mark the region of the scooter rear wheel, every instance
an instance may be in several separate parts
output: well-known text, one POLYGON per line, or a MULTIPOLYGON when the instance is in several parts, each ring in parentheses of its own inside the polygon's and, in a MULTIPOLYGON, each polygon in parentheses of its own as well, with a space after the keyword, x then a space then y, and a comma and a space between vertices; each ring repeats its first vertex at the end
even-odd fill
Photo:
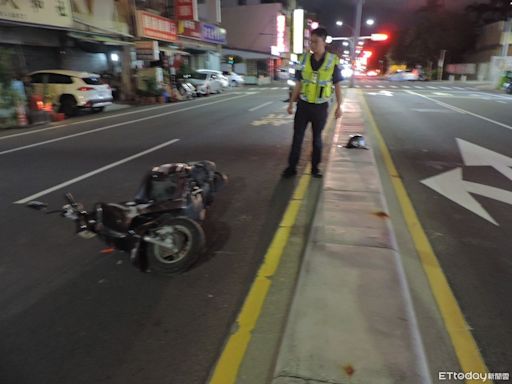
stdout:
POLYGON ((174 274, 186 271, 198 258, 205 242, 205 237, 204 232, 200 225, 192 220, 184 217, 168 218, 160 227, 153 229, 148 236, 167 246, 146 242, 147 253, 150 269, 163 274, 174 274))

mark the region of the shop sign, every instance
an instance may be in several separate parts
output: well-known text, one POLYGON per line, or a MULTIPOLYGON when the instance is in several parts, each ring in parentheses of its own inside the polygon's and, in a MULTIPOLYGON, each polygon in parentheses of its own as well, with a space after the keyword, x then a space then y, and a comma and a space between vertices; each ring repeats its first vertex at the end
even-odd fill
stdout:
POLYGON ((183 36, 188 37, 199 39, 203 38, 202 37, 201 28, 201 23, 193 21, 189 21, 182 20, 178 22, 178 34, 183 36))
POLYGON ((202 39, 209 42, 221 44, 226 44, 226 30, 215 25, 210 24, 202 23, 202 39))
POLYGON ((158 42, 154 40, 147 40, 143 41, 136 41, 135 44, 137 60, 148 61, 153 61, 159 59, 159 49, 158 42))
POLYGON ((165 18, 143 11, 137 11, 137 26, 138 36, 141 37, 151 38, 157 40, 175 42, 177 39, 177 27, 175 22, 169 19, 165 18))
POLYGON ((21 0, 0 0, 0 19, 26 23, 41 24, 50 26, 65 27, 70 28, 73 24, 72 15, 69 0, 35 0, 31 1, 21 0))
POLYGON ((130 18, 125 1, 105 0, 72 0, 73 8, 73 18, 79 25, 83 25, 95 28, 99 30, 122 35, 128 35, 129 31, 129 22, 130 18))
POLYGON ((198 16, 197 5, 197 0, 175 0, 175 10, 177 20, 198 20, 197 14, 198 16))
POLYGON ((277 49, 280 52, 286 52, 285 43, 286 19, 284 15, 278 15, 277 18, 277 39, 276 43, 277 49))

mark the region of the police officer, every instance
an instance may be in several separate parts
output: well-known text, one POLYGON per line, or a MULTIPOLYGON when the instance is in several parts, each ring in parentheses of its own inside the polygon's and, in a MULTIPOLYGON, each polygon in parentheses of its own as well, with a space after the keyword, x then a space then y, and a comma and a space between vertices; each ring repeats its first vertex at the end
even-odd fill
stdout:
POLYGON ((329 101, 332 95, 332 87, 334 83, 337 104, 334 117, 338 118, 342 116, 341 107, 342 100, 340 83, 343 79, 338 67, 339 59, 336 55, 326 51, 327 30, 323 28, 317 28, 311 32, 310 46, 311 52, 307 53, 302 57, 300 66, 297 67, 295 78, 296 84, 289 102, 288 113, 293 114, 293 103, 297 101, 297 108, 294 120, 294 132, 292 145, 288 161, 288 166, 283 173, 283 177, 291 177, 297 174, 296 168, 299 161, 302 145, 307 125, 311 121, 313 135, 313 148, 311 164, 311 172, 314 177, 321 178, 322 174, 319 168, 322 156, 322 131, 327 120, 329 101))

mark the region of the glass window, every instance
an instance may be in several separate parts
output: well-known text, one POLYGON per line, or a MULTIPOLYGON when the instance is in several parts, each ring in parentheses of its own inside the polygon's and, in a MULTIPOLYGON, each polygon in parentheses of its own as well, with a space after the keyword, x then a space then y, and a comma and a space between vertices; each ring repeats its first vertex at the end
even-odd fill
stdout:
POLYGON ((51 74, 50 73, 48 82, 54 84, 72 84, 73 82, 70 76, 59 74, 51 74))
POLYGON ((85 78, 82 78, 82 79, 86 84, 91 85, 98 85, 102 84, 100 77, 89 77, 85 78))
POLYGON ((31 83, 33 84, 44 83, 44 80, 47 74, 45 73, 38 73, 31 76, 31 83))
POLYGON ((193 79, 206 80, 208 75, 209 74, 203 73, 196 72, 192 73, 190 77, 193 79))

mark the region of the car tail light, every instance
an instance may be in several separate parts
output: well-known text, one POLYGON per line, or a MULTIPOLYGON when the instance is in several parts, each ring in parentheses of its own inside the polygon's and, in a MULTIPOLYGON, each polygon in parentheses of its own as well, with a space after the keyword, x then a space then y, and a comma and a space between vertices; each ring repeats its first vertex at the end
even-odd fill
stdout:
POLYGON ((91 91, 95 89, 96 88, 91 87, 87 87, 86 86, 78 88, 78 91, 91 91))

